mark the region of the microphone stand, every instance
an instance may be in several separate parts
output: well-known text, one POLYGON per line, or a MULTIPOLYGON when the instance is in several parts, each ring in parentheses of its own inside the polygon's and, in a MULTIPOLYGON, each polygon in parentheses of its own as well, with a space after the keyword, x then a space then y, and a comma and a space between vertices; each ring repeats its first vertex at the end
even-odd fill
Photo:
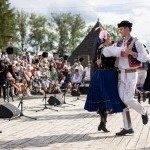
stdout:
MULTIPOLYGON (((47 101, 47 97, 46 90, 44 90, 44 96, 42 101, 46 102, 44 104, 44 108, 40 110, 36 110, 36 112, 40 111, 44 111, 46 109, 55 110, 53 111, 58 111, 58 110, 50 108, 48 108, 46 103, 47 101)), ((46 86, 46 82, 45 85, 46 86)), ((48 87, 46 87, 46 88, 47 88, 48 87)))
POLYGON ((61 89, 61 90, 63 93, 62 97, 64 98, 64 104, 75 106, 77 105, 71 104, 66 102, 66 95, 67 89, 61 89))
POLYGON ((24 95, 23 94, 19 103, 18 107, 18 109, 20 105, 21 106, 21 110, 19 116, 14 117, 10 119, 9 120, 9 121, 15 119, 15 118, 19 118, 23 116, 24 117, 26 117, 32 119, 37 120, 37 118, 30 117, 23 114, 23 99, 24 95))

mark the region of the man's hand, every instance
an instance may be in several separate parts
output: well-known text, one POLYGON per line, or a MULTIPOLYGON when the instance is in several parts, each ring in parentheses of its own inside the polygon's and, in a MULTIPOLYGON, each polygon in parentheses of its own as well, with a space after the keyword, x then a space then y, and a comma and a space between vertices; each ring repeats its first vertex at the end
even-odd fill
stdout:
POLYGON ((133 55, 134 52, 130 49, 128 47, 125 51, 125 53, 128 57, 128 55, 133 55))
POLYGON ((130 49, 126 49, 125 54, 125 56, 131 55, 135 58, 137 58, 138 54, 135 52, 134 52, 130 49))
POLYGON ((125 51, 126 56, 130 55, 135 56, 136 54, 136 53, 132 51, 133 46, 134 44, 138 39, 135 37, 132 41, 128 47, 125 51))

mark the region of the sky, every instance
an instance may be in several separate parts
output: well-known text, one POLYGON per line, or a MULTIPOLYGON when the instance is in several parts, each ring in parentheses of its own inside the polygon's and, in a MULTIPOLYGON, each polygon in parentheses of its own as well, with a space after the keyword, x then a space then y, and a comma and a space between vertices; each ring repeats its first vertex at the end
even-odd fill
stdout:
POLYGON ((92 25, 94 26, 98 19, 98 17, 102 25, 103 24, 113 25, 117 27, 117 24, 123 20, 128 20, 133 23, 133 27, 132 34, 135 38, 136 37, 142 42, 147 45, 148 48, 150 48, 150 1, 148 0, 125 0, 124 2, 121 0, 9 0, 12 6, 19 10, 23 10, 27 12, 34 12, 41 15, 48 17, 49 17, 51 13, 61 13, 70 12, 74 14, 80 14, 83 18, 86 21, 87 25, 92 25))

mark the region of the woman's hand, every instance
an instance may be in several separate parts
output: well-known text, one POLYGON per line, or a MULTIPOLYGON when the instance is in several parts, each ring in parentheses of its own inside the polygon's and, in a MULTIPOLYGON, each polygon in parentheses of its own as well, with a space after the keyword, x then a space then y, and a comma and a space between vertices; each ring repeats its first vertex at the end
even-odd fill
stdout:
POLYGON ((100 58, 99 60, 98 58, 96 62, 99 67, 101 63, 101 62, 100 58))

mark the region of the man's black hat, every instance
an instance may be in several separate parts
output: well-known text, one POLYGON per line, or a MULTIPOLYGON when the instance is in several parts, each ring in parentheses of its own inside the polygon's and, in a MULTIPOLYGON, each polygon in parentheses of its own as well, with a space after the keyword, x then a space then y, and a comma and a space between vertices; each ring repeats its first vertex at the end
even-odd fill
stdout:
POLYGON ((126 20, 123 21, 122 21, 118 24, 118 28, 123 27, 132 27, 132 23, 126 20))

